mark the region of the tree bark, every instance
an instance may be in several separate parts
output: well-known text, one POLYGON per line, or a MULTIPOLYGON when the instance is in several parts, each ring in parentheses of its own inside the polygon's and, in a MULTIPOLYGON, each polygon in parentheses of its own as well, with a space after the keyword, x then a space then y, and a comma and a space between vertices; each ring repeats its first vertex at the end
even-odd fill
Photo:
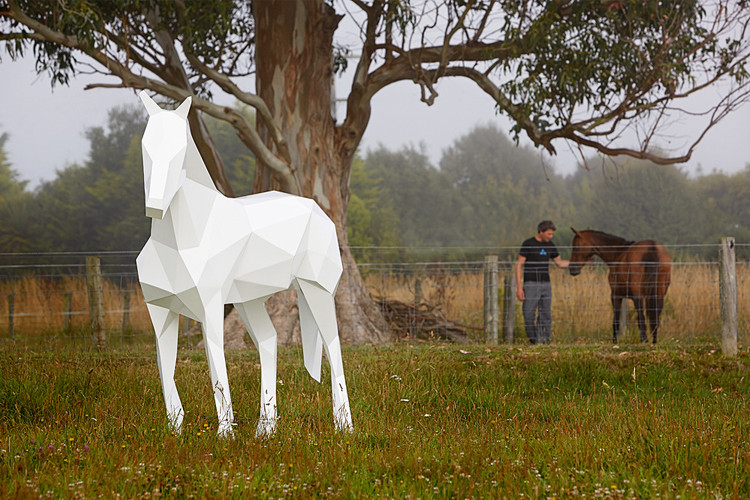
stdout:
MULTIPOLYGON (((349 199, 349 178, 353 158, 349 149, 336 148, 336 126, 331 113, 333 34, 341 18, 329 5, 320 0, 261 0, 253 3, 256 26, 256 92, 267 105, 276 125, 281 131, 288 149, 292 182, 277 175, 261 161, 256 164, 255 192, 277 189, 314 199, 336 224, 344 271, 336 296, 336 303, 341 341, 358 344, 387 342, 391 338, 383 329, 384 322, 381 310, 367 292, 349 247, 346 229, 346 215, 349 199)), ((268 147, 279 154, 268 129, 259 121, 259 133, 268 147)))

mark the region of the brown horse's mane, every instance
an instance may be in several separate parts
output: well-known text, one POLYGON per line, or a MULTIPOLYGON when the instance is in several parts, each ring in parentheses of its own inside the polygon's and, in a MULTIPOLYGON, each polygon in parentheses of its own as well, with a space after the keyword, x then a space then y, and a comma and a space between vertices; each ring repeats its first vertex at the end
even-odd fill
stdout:
POLYGON ((587 233, 592 234, 601 239, 606 241, 601 246, 629 246, 636 242, 630 240, 601 231, 591 229, 587 229, 579 232, 583 233, 587 233))

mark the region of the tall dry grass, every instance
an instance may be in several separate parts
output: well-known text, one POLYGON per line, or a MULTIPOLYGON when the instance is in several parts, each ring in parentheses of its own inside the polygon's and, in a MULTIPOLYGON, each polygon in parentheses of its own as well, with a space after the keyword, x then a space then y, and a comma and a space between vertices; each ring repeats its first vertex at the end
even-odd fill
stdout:
MULTIPOLYGON (((700 340, 719 335, 721 328, 718 267, 711 263, 675 263, 672 270, 671 281, 661 319, 659 340, 687 341, 700 340)), ((557 341, 610 340, 612 335, 612 309, 606 267, 593 265, 585 268, 580 276, 572 277, 565 270, 551 269, 551 278, 553 289, 553 333, 557 341)), ((417 279, 421 290, 421 300, 437 307, 449 317, 464 324, 481 327, 483 323, 483 273, 479 270, 454 274, 439 273, 435 277, 427 273, 411 274, 370 275, 366 277, 367 286, 374 294, 406 302, 414 302, 417 279)), ((747 334, 750 324, 750 265, 740 262, 737 266, 738 306, 740 334, 747 334)), ((625 341, 639 341, 636 317, 632 302, 628 301, 627 332, 619 337, 625 341)), ((518 302, 516 308, 516 338, 524 338, 522 314, 518 302)), ((502 280, 512 272, 508 266, 499 278, 501 304, 503 297, 502 280)))
MULTIPOLYGON (((15 338, 86 336, 89 329, 89 313, 85 277, 50 279, 28 277, 0 282, 0 334, 10 338, 9 295, 13 294, 14 314, 13 325, 15 338)), ((399 300, 411 303, 417 300, 435 307, 454 321, 475 327, 483 325, 483 277, 481 269, 452 272, 442 267, 430 267, 407 273, 370 273, 364 279, 372 296, 399 300)), ((551 269, 553 292, 553 339, 558 342, 607 341, 611 339, 612 312, 606 268, 602 266, 585 267, 580 276, 574 277, 559 269, 551 269)), ((687 341, 706 340, 720 333, 718 266, 710 263, 675 263, 662 317, 660 341, 687 341)), ((139 285, 131 281, 104 280, 105 328, 113 334, 121 334, 125 315, 128 333, 151 334, 151 325, 139 285), (126 294, 130 296, 126 312, 126 294)), ((740 335, 746 335, 750 326, 750 265, 738 262, 737 273, 740 335)), ((639 341, 633 304, 629 302, 629 315, 626 334, 620 336, 623 342, 639 341)), ((518 303, 516 309, 516 339, 524 340, 523 321, 518 303)), ((508 265, 499 277, 501 304, 503 278, 512 271, 508 265)), ((482 331, 474 331, 475 340, 482 340, 482 331)))
MULTIPOLYGON (((4 312, 0 321, 0 332, 11 335, 10 327, 9 308, 11 301, 14 309, 13 324, 13 334, 27 336, 57 334, 75 335, 90 329, 89 302, 85 276, 49 279, 34 277, 27 277, 0 282, 0 309, 4 312)), ((140 287, 133 282, 121 283, 104 279, 103 287, 105 310, 105 330, 110 331, 140 331, 149 331, 151 325, 140 287)))

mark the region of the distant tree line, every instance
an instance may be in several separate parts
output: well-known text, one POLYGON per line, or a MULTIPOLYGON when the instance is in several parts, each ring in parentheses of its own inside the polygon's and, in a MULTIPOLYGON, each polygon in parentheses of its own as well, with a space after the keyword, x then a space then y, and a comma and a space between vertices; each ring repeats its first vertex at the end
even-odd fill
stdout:
MULTIPOLYGON (((350 245, 382 245, 395 242, 402 247, 443 247, 443 253, 467 258, 478 257, 477 247, 485 254, 493 248, 500 254, 513 259, 516 246, 535 233, 537 223, 543 219, 553 219, 559 227, 555 240, 559 246, 569 245, 572 238, 571 226, 577 229, 594 228, 630 239, 656 239, 675 248, 676 257, 716 257, 716 245, 722 236, 734 236, 738 243, 750 243, 750 165, 734 175, 720 172, 690 176, 679 166, 662 166, 638 160, 626 160, 615 164, 611 159, 592 159, 571 175, 561 176, 531 148, 518 147, 494 126, 478 126, 444 150, 438 166, 432 166, 426 154, 410 147, 394 152, 383 146, 368 152, 353 169, 352 197, 358 196, 367 188, 369 194, 358 209, 357 222, 370 221, 371 229, 360 226, 350 236, 350 245)), ((737 256, 750 259, 750 249, 739 247, 737 256)))
MULTIPOLYGON (((563 247, 571 241, 570 227, 599 229, 631 239, 655 238, 669 245, 681 245, 680 254, 712 257, 716 248, 702 245, 716 243, 721 236, 734 236, 740 243, 750 241, 750 165, 736 174, 713 173, 691 177, 677 166, 660 166, 632 160, 617 165, 610 160, 593 160, 572 175, 561 176, 532 149, 517 146, 494 126, 478 126, 446 148, 437 166, 432 165, 426 153, 410 146, 394 152, 383 145, 355 159, 350 178, 351 195, 347 228, 355 256, 361 262, 410 260, 416 257, 407 248, 435 248, 433 254, 421 252, 418 258, 476 258, 493 250, 511 257, 513 247, 534 233, 537 222, 548 217, 558 224, 557 244, 563 247)), ((80 252, 139 250, 149 235, 149 220, 145 216, 140 140, 146 120, 139 108, 120 107, 110 110, 106 127, 92 127, 85 132, 91 148, 87 162, 69 165, 32 191, 5 155, 6 134, 0 135, 0 253, 65 251, 80 252)), ((237 194, 251 193, 255 161, 231 128, 221 121, 207 122, 237 194)), ((748 258, 746 249, 740 248, 740 257, 748 258)))
MULTIPOLYGON (((7 134, 0 141, 0 252, 81 252, 139 250, 148 237, 150 229, 150 219, 145 218, 142 160, 140 142, 147 118, 141 108, 124 106, 110 109, 106 127, 91 127, 85 133, 90 145, 88 160, 81 165, 72 164, 59 171, 53 180, 43 182, 33 192, 26 189, 27 182, 19 180, 18 172, 9 164, 3 147, 7 134)), ((254 172, 254 160, 228 125, 217 121, 208 121, 213 139, 221 150, 231 180, 237 192, 248 195, 251 191, 254 172)))

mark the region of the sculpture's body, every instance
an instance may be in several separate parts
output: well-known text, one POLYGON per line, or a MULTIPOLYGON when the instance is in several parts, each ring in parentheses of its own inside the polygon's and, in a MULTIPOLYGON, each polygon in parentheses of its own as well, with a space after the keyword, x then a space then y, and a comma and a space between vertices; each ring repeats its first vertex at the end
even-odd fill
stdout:
POLYGON ((259 351, 261 367, 261 404, 258 435, 268 435, 274 433, 276 422, 276 359, 277 335, 264 306, 264 301, 276 292, 292 288, 297 290, 305 365, 312 377, 319 381, 323 346, 331 365, 334 417, 337 429, 349 430, 352 426, 341 355, 333 297, 342 271, 342 267, 334 225, 314 201, 278 192, 270 192, 233 199, 224 196, 216 190, 191 136, 186 118, 190 103, 189 97, 175 112, 162 110, 142 91, 141 97, 151 117, 142 140, 147 215, 153 218, 150 238, 137 258, 138 274, 156 333, 158 363, 167 411, 172 425, 179 430, 184 413, 174 380, 178 337, 178 319, 181 314, 201 322, 219 422, 219 434, 231 434, 233 417, 223 346, 223 304, 234 304, 259 351))

